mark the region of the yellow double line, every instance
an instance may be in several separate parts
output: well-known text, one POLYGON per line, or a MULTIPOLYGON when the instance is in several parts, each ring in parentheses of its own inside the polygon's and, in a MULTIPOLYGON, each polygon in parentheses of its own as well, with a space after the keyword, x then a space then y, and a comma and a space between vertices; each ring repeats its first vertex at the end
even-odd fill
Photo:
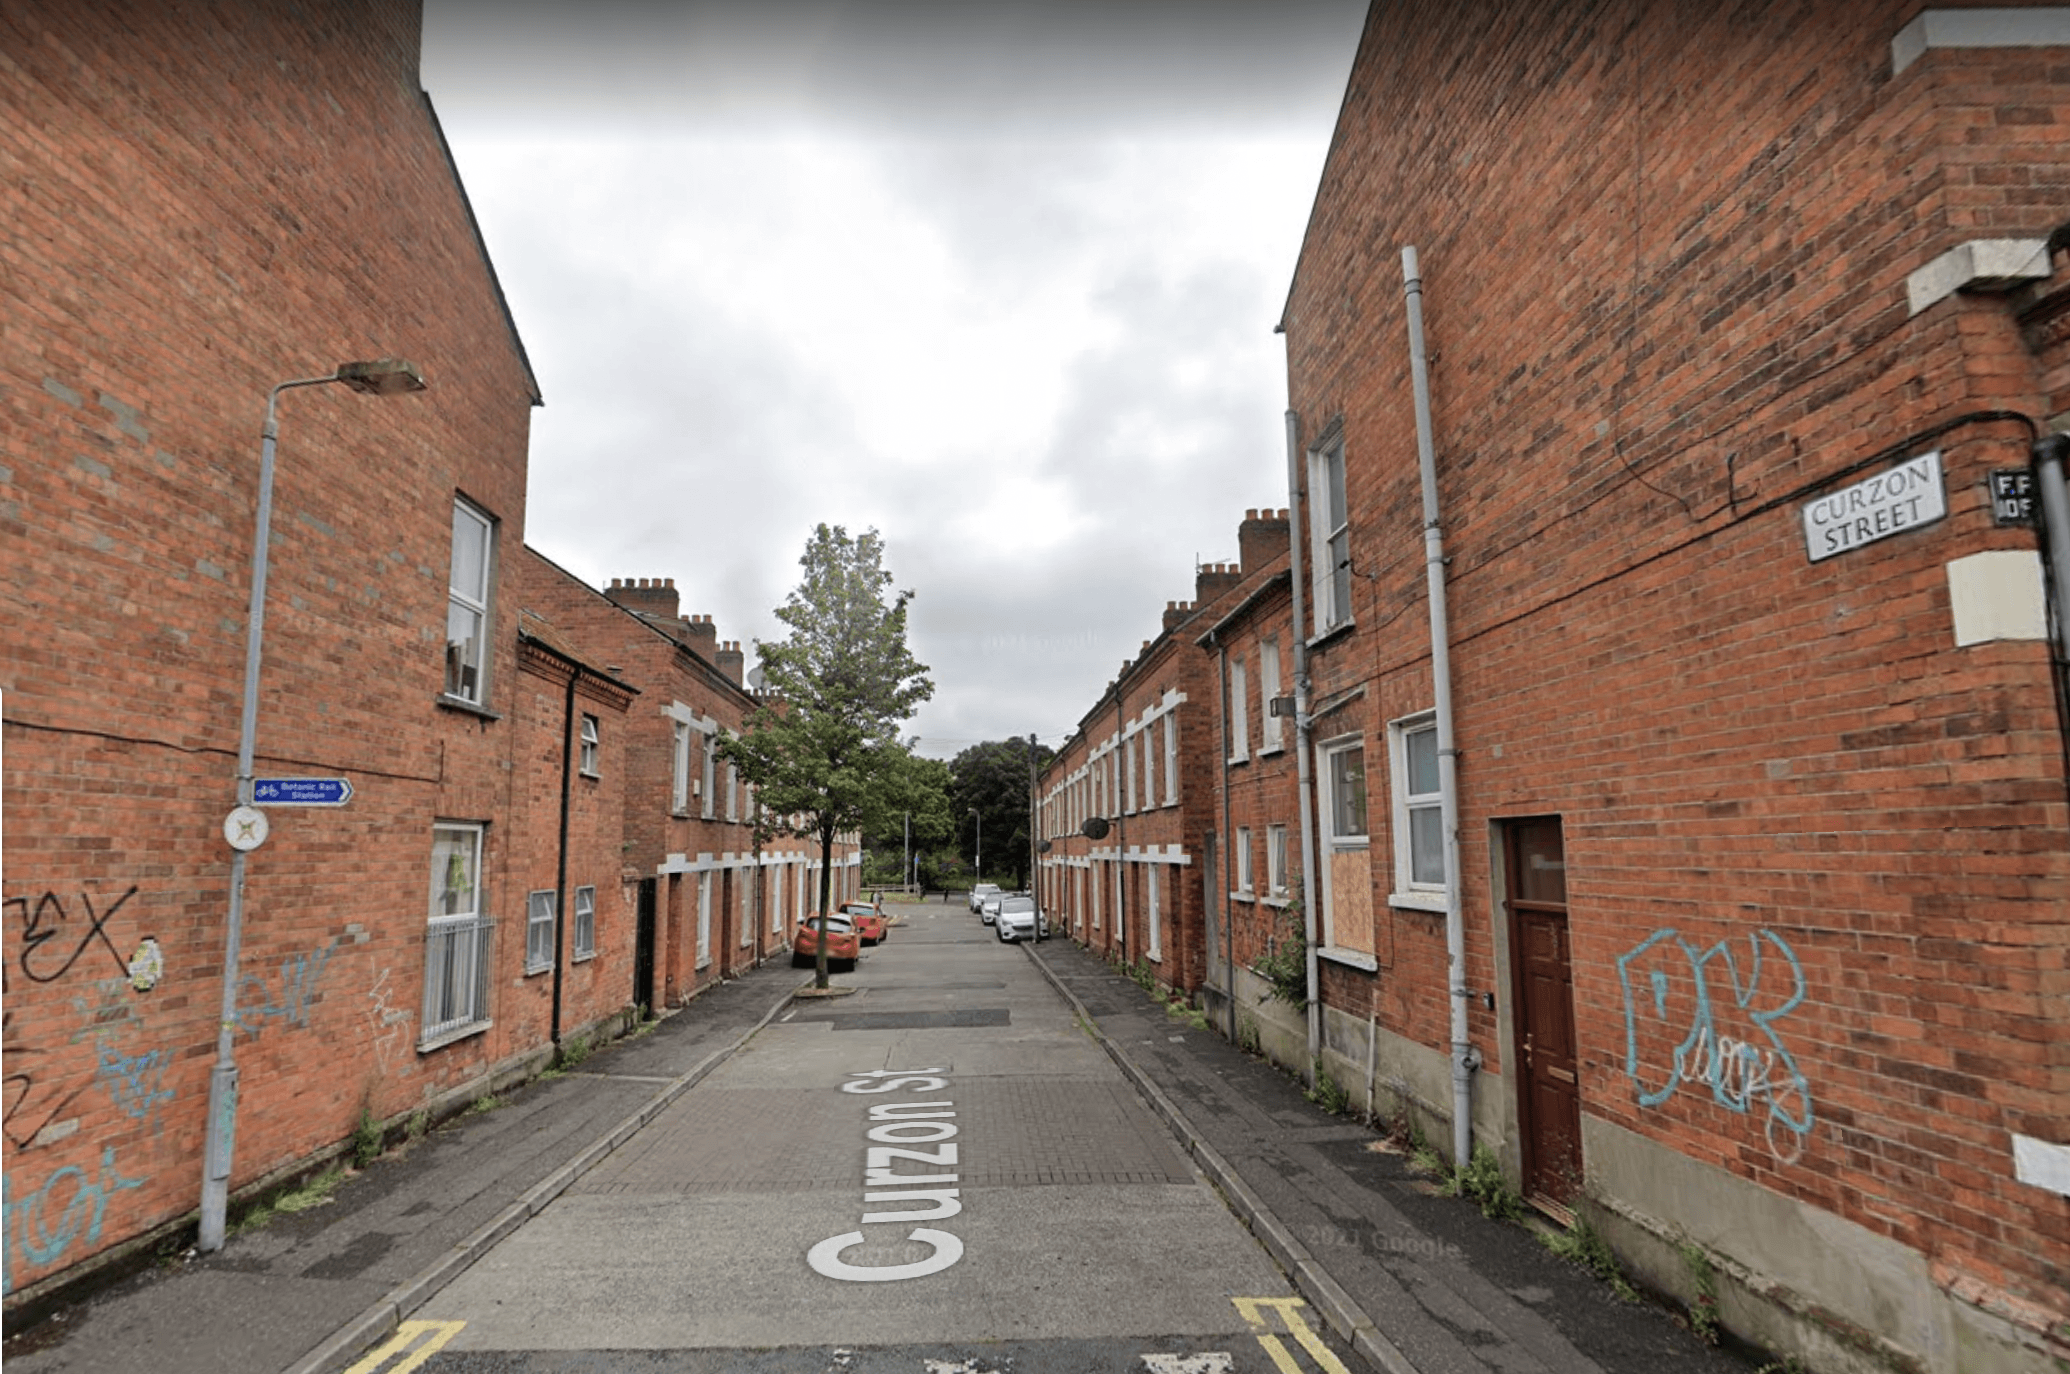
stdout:
POLYGON ((1232 1298, 1233 1303, 1270 1359, 1281 1374, 1301 1374, 1301 1366, 1273 1326, 1266 1312, 1276 1313, 1285 1330, 1325 1374, 1350 1374, 1348 1369, 1309 1326, 1299 1311, 1306 1306, 1302 1298, 1232 1298))
POLYGON ((403 1321, 389 1341, 369 1353, 347 1370, 345 1374, 409 1374, 449 1343, 465 1326, 465 1321, 403 1321), (388 1364, 394 1358, 398 1363, 388 1364))

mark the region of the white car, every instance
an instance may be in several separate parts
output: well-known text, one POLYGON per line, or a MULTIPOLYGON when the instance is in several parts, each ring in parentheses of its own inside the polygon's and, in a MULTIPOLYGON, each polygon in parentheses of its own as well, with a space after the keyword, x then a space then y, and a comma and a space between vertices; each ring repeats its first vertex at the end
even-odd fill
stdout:
POLYGON ((995 889, 981 898, 979 909, 980 921, 986 925, 993 925, 1003 903, 1006 899, 1006 894, 995 889))
MULTIPOLYGON (((1032 895, 1015 894, 1004 898, 996 917, 997 937, 1004 943, 1026 938, 1031 939, 1037 937, 1039 916, 1036 910, 1035 900, 1032 895)), ((1042 928, 1046 934, 1046 921, 1042 921, 1042 928)))
POLYGON ((999 894, 1001 890, 996 884, 980 883, 972 887, 969 896, 969 909, 974 914, 981 914, 985 898, 999 894))

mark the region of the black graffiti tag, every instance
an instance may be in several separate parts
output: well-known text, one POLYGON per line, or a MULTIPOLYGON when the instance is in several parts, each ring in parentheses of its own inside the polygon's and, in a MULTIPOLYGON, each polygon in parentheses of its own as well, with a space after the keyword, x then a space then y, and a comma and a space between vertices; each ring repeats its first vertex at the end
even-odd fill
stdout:
POLYGON ((98 943, 112 959, 116 976, 128 977, 128 966, 105 929, 107 923, 139 889, 134 884, 104 912, 96 912, 91 894, 81 894, 88 925, 62 962, 56 962, 63 949, 62 944, 47 951, 43 948, 61 934, 60 924, 69 919, 63 902, 55 892, 47 891, 32 904, 27 898, 8 899, 3 906, 19 909, 23 925, 22 946, 19 962, 22 973, 36 983, 49 983, 65 976, 92 944, 98 943))

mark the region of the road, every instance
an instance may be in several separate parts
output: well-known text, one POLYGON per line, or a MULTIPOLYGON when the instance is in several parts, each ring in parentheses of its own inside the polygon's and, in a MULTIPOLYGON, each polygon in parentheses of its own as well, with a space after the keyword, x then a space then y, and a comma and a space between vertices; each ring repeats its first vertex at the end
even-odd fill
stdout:
POLYGON ((353 1365, 353 1374, 485 1374, 489 1371, 808 1371, 812 1374, 1044 1374, 1048 1371, 1326 1372, 1364 1368, 1331 1338, 1029 961, 956 906, 917 909, 842 982, 854 996, 798 1001, 743 1049, 437 1295, 390 1343, 353 1365))

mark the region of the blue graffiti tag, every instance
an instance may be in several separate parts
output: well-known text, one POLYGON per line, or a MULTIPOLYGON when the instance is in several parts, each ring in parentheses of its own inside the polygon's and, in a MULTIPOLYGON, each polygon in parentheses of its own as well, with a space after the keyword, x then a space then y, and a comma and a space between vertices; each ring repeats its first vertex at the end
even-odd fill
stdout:
POLYGON ((106 1085, 113 1101, 128 1117, 147 1122, 155 1118, 158 1105, 174 1097, 174 1091, 162 1086, 166 1069, 173 1058, 170 1051, 162 1049, 135 1056, 126 1055, 103 1044, 99 1048, 100 1064, 96 1078, 106 1085))
POLYGON ((310 953, 290 956, 279 964, 279 994, 258 974, 244 974, 239 979, 239 1004, 235 1017, 238 1031, 255 1038, 259 1037, 264 1019, 281 1019, 294 1026, 307 1026, 310 1008, 327 963, 337 944, 335 939, 310 953))
POLYGON ((1654 933, 1616 960, 1624 1002, 1627 1073, 1635 1085, 1639 1106, 1652 1108, 1669 1100, 1685 1082, 1707 1084, 1717 1105, 1747 1115, 1758 1100, 1766 1109, 1765 1135, 1770 1151, 1783 1163, 1795 1163, 1815 1122, 1808 1081, 1774 1025, 1801 1004, 1807 987, 1801 963, 1785 938, 1765 927, 1750 934, 1750 966, 1743 980, 1729 940, 1700 949, 1670 927, 1654 933), (1710 990, 1721 968, 1736 1007, 1766 1043, 1720 1034, 1710 990), (1640 1055, 1640 1020, 1650 1013, 1650 1019, 1670 1028, 1686 1025, 1687 1031, 1673 1049, 1671 1065, 1649 1064, 1640 1055), (1778 1001, 1774 989, 1762 998, 1763 944, 1787 966, 1791 987, 1778 1001), (1670 940, 1686 962, 1688 978, 1680 981, 1681 964, 1667 954, 1670 940))
POLYGON ((109 1200, 117 1192, 141 1188, 144 1181, 123 1176, 116 1170, 114 1147, 103 1147, 98 1177, 89 1182, 85 1170, 75 1165, 55 1170, 38 1189, 18 1199, 13 1194, 13 1169, 0 1176, 0 1217, 5 1239, 4 1274, 0 1274, 0 1292, 13 1293, 19 1259, 39 1268, 60 1260, 82 1233, 90 1245, 100 1239, 109 1200))

